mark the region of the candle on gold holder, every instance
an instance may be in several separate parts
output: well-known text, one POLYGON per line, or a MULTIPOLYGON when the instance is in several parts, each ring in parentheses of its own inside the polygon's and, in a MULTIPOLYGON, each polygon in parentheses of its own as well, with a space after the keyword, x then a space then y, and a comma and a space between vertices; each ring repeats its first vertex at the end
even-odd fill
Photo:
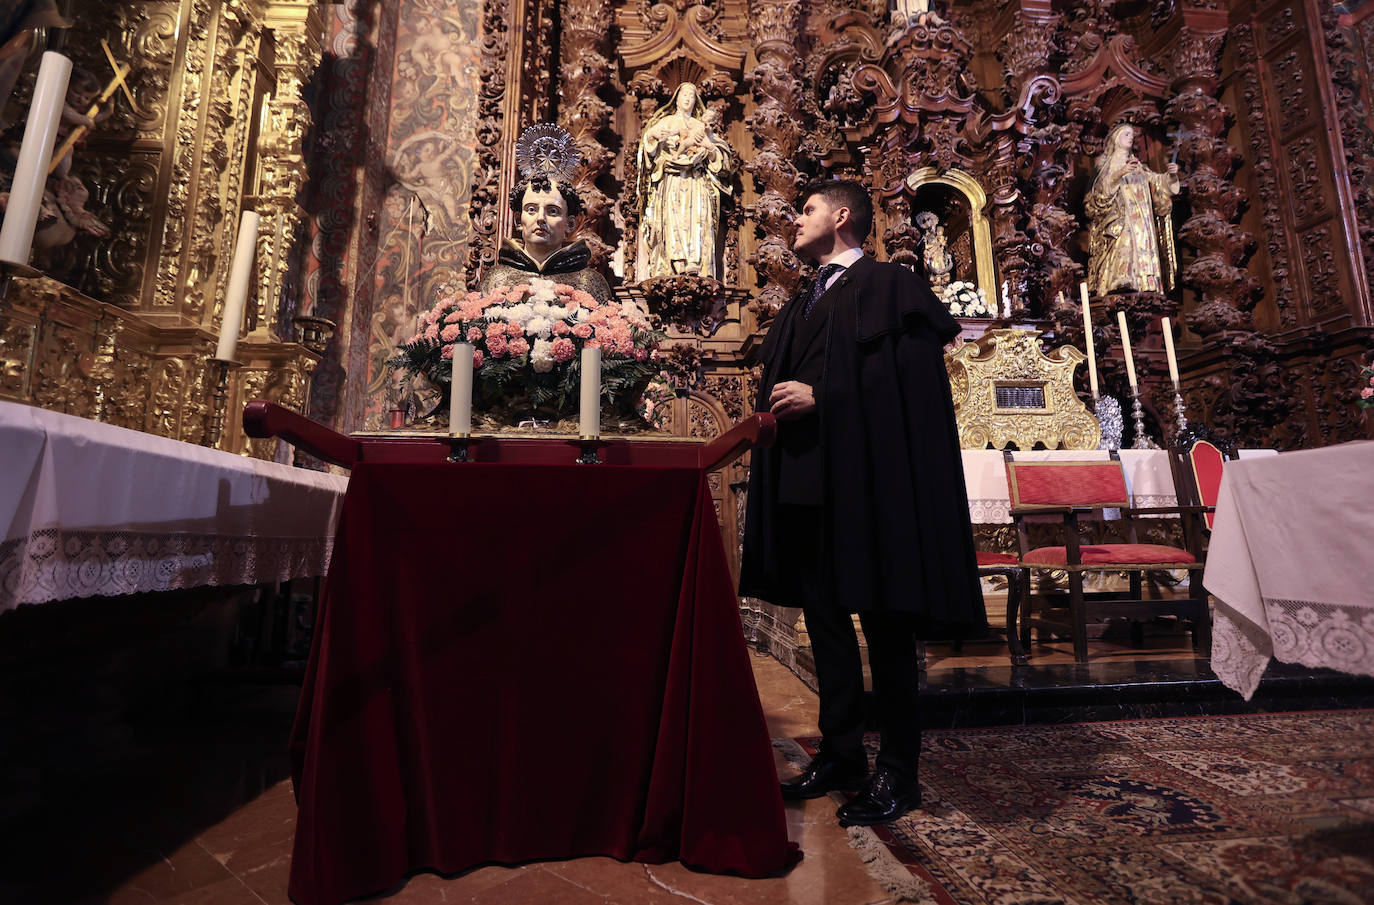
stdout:
POLYGON ((1169 372, 1173 387, 1178 390, 1180 382, 1171 324, 1171 319, 1165 315, 1162 320, 1162 328, 1169 372))
POLYGON ((1129 385, 1134 392, 1138 387, 1136 373, 1132 355, 1131 345, 1124 311, 1117 311, 1117 318, 1126 367, 1129 385))
POLYGON ((591 440, 598 439, 600 435, 601 358, 601 348, 584 347, 581 353, 581 369, 579 431, 581 438, 591 440))
POLYGON ((23 137, 11 184, 10 195, 0 232, 0 260, 17 270, 27 270, 33 238, 45 188, 61 113, 65 103, 72 62, 67 56, 48 50, 43 54, 29 109, 23 137))
POLYGON ((213 448, 218 447, 222 437, 227 411, 230 376, 233 371, 241 367, 241 363, 231 360, 212 358, 207 361, 206 384, 210 389, 210 407, 200 445, 213 448))
POLYGON ((1095 345, 1093 333, 1088 290, 1086 282, 1080 282, 1080 289, 1085 335, 1085 347, 1086 351, 1091 395, 1094 400, 1099 399, 1099 391, 1098 376, 1095 361, 1095 345))
POLYGON ((260 215, 253 211, 245 211, 241 218, 226 294, 215 358, 222 360, 234 360, 239 332, 242 327, 252 273, 260 215))
POLYGON ((471 344, 464 342, 455 342, 453 346, 450 401, 450 435, 456 437, 468 437, 471 433, 471 425, 474 349, 471 344))

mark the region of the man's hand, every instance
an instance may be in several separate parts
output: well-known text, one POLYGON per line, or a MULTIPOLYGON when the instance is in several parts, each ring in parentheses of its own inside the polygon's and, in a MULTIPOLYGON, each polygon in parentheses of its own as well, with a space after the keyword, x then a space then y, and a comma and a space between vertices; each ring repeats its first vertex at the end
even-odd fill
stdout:
POLYGON ((769 399, 770 411, 780 420, 785 421, 798 419, 814 411, 816 407, 812 386, 795 381, 784 381, 774 385, 769 399))

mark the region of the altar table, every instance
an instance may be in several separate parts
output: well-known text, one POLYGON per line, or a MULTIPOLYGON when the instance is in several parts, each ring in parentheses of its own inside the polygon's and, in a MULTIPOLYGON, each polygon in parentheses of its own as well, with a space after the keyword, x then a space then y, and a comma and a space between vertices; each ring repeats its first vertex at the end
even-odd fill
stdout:
POLYGON ((248 458, 21 404, 0 402, 0 599, 0 613, 18 606, 79 597, 109 596, 214 585, 248 585, 324 575, 331 549, 334 526, 348 478, 248 458))
POLYGON ((1271 656, 1282 661, 1374 677, 1374 501, 1374 442, 1363 441, 1225 464, 1203 584, 1214 598, 1212 668, 1221 681, 1250 699, 1271 656))
POLYGON ((703 469, 691 467, 373 462, 354 463, 292 740, 298 818, 288 893, 300 905, 329 905, 385 889, 419 868, 455 873, 482 864, 600 855, 651 863, 676 859, 699 870, 757 877, 782 872, 800 856, 788 838, 772 753, 740 627, 737 603, 703 469))

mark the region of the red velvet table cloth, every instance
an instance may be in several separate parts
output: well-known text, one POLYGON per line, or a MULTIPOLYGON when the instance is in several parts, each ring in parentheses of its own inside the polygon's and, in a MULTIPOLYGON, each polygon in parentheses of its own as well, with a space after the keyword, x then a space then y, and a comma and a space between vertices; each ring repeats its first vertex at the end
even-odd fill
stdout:
POLYGON ((389 888, 416 869, 459 872, 476 865, 596 855, 653 863, 676 859, 698 870, 758 877, 782 872, 800 856, 788 839, 771 748, 740 627, 736 599, 704 474, 698 469, 595 466, 360 464, 352 471, 292 739, 298 818, 288 892, 300 905, 328 905, 389 888))

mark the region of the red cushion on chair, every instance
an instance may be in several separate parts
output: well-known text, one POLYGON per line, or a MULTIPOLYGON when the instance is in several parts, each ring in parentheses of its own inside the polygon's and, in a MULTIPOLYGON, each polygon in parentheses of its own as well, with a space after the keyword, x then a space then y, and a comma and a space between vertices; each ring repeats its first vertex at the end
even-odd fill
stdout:
MULTIPOLYGON (((1196 563, 1195 558, 1185 550, 1171 546, 1147 544, 1108 544, 1104 545, 1082 545, 1080 549, 1082 563, 1102 566, 1151 565, 1171 563, 1196 563)), ((1041 566, 1063 567, 1067 564, 1066 548, 1061 546, 1035 548, 1021 559, 1023 564, 1041 566)))
MULTIPOLYGON (((1216 446, 1206 441, 1199 441, 1189 450, 1188 455, 1201 504, 1205 506, 1216 507, 1224 464, 1224 455, 1216 446)), ((1208 530, 1213 527, 1214 514, 1209 512, 1205 516, 1208 530)))
POLYGON ((977 551, 976 556, 978 566, 1019 565, 1018 557, 1014 554, 977 551))
POLYGON ((1095 461, 1008 462, 1006 466, 1012 506, 1102 506, 1122 508, 1131 506, 1122 468, 1118 461, 1095 461))

